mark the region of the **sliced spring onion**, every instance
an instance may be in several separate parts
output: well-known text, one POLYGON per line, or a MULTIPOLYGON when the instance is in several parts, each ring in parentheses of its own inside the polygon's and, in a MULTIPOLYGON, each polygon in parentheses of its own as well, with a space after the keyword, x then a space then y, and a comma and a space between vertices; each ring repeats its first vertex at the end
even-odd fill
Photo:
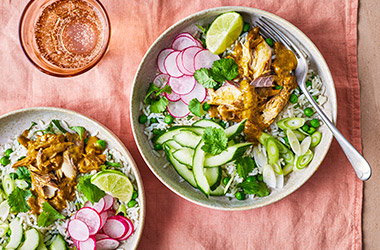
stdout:
POLYGON ((253 151, 254 159, 257 165, 261 167, 262 169, 266 164, 267 166, 267 160, 265 156, 260 150, 257 146, 255 147, 254 147, 253 151))
POLYGON ((281 154, 281 156, 284 160, 285 162, 289 164, 293 164, 294 162, 295 157, 292 151, 288 149, 287 152, 281 154))
POLYGON ((318 131, 314 132, 311 136, 311 145, 309 146, 313 147, 316 147, 320 142, 322 137, 322 133, 318 131))
POLYGON ((306 154, 299 156, 296 161, 296 166, 298 169, 302 169, 306 167, 311 161, 313 158, 313 152, 310 150, 309 149, 306 153, 306 154))
POLYGON ((273 138, 269 138, 266 140, 265 147, 267 152, 268 160, 269 164, 273 165, 277 163, 279 159, 279 150, 275 139, 273 138))
POLYGON ((23 189, 27 189, 29 186, 28 182, 27 182, 24 180, 15 180, 15 183, 18 188, 23 189))
POLYGON ((276 188, 280 189, 283 188, 284 184, 284 175, 282 174, 280 174, 276 176, 276 188))
POLYGON ((303 155, 309 150, 311 143, 311 137, 309 136, 305 138, 300 145, 301 147, 301 155, 303 155))
POLYGON ((299 142, 296 136, 292 130, 288 129, 286 133, 289 141, 290 146, 293 151, 296 155, 301 155, 301 147, 299 142))
POLYGON ((272 167, 268 164, 266 164, 263 168, 263 180, 268 186, 272 188, 276 188, 276 176, 274 171, 272 167))
POLYGON ((288 151, 290 150, 283 144, 283 143, 278 140, 276 140, 276 143, 279 150, 279 153, 282 154, 286 153, 288 151))
POLYGON ((285 176, 292 172, 294 167, 294 164, 293 163, 289 163, 285 165, 282 170, 283 170, 283 175, 285 176))
POLYGON ((259 142, 263 145, 265 145, 266 140, 270 138, 274 138, 272 136, 264 132, 262 132, 261 136, 260 134, 259 142))
POLYGON ((10 207, 7 200, 4 200, 0 205, 0 219, 1 221, 5 221, 6 220, 8 216, 10 211, 10 207))
POLYGON ((236 174, 232 174, 229 181, 228 182, 224 188, 224 193, 225 195, 228 191, 228 190, 232 183, 234 179, 235 175, 236 174))
POLYGON ((284 130, 289 130, 287 129, 293 130, 297 129, 303 126, 304 125, 306 120, 304 118, 294 117, 292 118, 285 118, 277 122, 278 127, 279 127, 284 130))
POLYGON ((303 133, 297 130, 293 130, 294 133, 299 141, 303 141, 305 139, 306 135, 303 133))
POLYGON ((3 237, 8 232, 9 226, 9 225, 4 223, 0 223, 0 237, 3 237))
POLYGON ((273 169, 276 174, 281 175, 283 174, 283 171, 280 164, 278 163, 276 163, 272 165, 273 169))

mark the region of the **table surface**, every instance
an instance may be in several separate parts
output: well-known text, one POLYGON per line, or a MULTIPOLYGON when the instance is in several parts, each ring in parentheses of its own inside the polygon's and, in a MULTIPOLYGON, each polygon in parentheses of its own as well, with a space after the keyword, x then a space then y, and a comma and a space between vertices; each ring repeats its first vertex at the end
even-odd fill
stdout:
POLYGON ((359 48, 358 52, 359 58, 359 77, 361 85, 362 137, 364 155, 373 167, 373 175, 369 181, 365 183, 364 190, 363 225, 363 237, 365 249, 380 249, 380 241, 379 237, 380 233, 380 197, 377 189, 380 184, 380 171, 378 168, 380 165, 380 160, 378 156, 380 145, 380 140, 376 137, 380 135, 380 102, 376 98, 380 93, 380 84, 378 80, 380 77, 380 71, 377 63, 380 55, 380 30, 378 25, 380 22, 380 0, 361 0, 359 11, 359 48))

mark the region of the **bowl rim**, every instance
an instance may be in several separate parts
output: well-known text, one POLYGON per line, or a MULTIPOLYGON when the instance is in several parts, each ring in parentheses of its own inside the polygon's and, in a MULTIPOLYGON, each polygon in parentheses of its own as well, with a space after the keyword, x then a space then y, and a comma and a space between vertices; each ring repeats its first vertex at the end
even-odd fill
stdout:
POLYGON ((240 6, 225 6, 219 7, 205 9, 192 14, 178 21, 165 30, 151 45, 141 60, 135 75, 132 86, 132 90, 130 94, 130 121, 134 137, 139 151, 145 162, 157 178, 168 188, 176 194, 189 201, 200 206, 217 210, 228 211, 238 211, 249 210, 266 206, 279 201, 296 191, 310 179, 318 169, 323 162, 331 146, 333 138, 331 132, 329 132, 331 135, 326 146, 327 150, 326 150, 320 154, 320 162, 310 174, 308 177, 294 185, 292 189, 284 190, 275 200, 268 200, 259 204, 252 204, 239 207, 223 207, 197 201, 183 194, 168 184, 153 166, 148 159, 147 155, 140 144, 138 139, 137 132, 139 128, 137 120, 138 118, 133 116, 133 110, 134 103, 133 96, 137 87, 137 79, 141 73, 142 67, 145 61, 156 45, 174 29, 178 26, 189 21, 190 20, 203 15, 209 12, 233 11, 240 12, 248 12, 257 15, 269 16, 269 18, 287 29, 289 28, 298 32, 302 39, 296 39, 306 41, 310 45, 309 50, 313 50, 317 56, 319 64, 326 73, 327 81, 332 84, 331 92, 329 98, 332 102, 331 119, 335 123, 337 116, 337 104, 335 84, 334 83, 331 72, 324 57, 316 46, 301 30, 291 23, 283 18, 276 15, 270 12, 255 8, 240 6))
POLYGON ((120 153, 126 157, 133 170, 133 174, 135 175, 137 185, 141 194, 139 196, 141 203, 140 208, 139 231, 136 237, 134 249, 138 249, 137 248, 141 239, 144 228, 146 213, 146 199, 144 187, 142 179, 137 165, 129 151, 121 140, 108 128, 104 125, 92 118, 86 116, 78 112, 67 109, 54 107, 45 107, 40 106, 36 107, 33 107, 14 110, 4 114, 0 115, 0 120, 19 114, 31 112, 39 112, 43 111, 52 112, 58 112, 77 117, 88 121, 95 124, 106 131, 105 132, 109 134, 107 136, 111 137, 120 145, 122 150, 120 153))
POLYGON ((91 66, 83 69, 75 73, 67 74, 58 73, 52 72, 41 67, 30 57, 24 46, 24 42, 22 34, 22 30, 24 25, 24 20, 27 12, 31 6, 35 2, 39 0, 30 0, 26 5, 21 15, 18 26, 18 31, 19 43, 21 47, 23 52, 27 58, 37 69, 46 74, 52 76, 61 78, 72 77, 80 75, 92 69, 102 60, 109 48, 111 37, 111 24, 110 19, 108 13, 106 9, 100 0, 92 0, 99 4, 101 12, 104 13, 106 23, 108 27, 107 31, 107 40, 105 44, 104 43, 104 48, 97 60, 95 60, 91 66))

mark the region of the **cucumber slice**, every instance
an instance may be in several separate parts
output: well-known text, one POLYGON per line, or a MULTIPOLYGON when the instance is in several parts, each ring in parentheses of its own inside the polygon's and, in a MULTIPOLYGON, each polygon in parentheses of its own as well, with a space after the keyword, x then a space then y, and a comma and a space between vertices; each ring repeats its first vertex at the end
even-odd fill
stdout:
POLYGON ((4 193, 5 191, 6 196, 9 196, 15 188, 16 186, 14 180, 13 181, 9 175, 5 175, 5 177, 4 177, 2 182, 4 193))
POLYGON ((229 147, 224 151, 218 155, 207 155, 204 164, 207 167, 215 167, 223 165, 229 162, 233 161, 240 156, 244 154, 248 147, 249 147, 253 144, 251 143, 239 143, 229 147))
POLYGON ((7 232, 9 228, 9 225, 4 223, 0 223, 0 237, 4 237, 2 236, 6 235, 7 232))
POLYGON ((10 224, 11 235, 10 236, 10 240, 6 246, 5 248, 8 249, 15 249, 20 245, 22 238, 23 234, 23 230, 22 225, 19 219, 17 218, 15 218, 10 224))
POLYGON ((294 117, 290 118, 285 118, 277 122, 278 127, 279 127, 283 130, 289 130, 287 129, 293 130, 297 129, 301 127, 305 124, 306 119, 297 117, 294 117))
POLYGON ((222 185, 219 185, 216 189, 211 191, 210 194, 210 196, 221 196, 225 195, 224 188, 222 185))
POLYGON ((51 250, 67 250, 67 244, 63 237, 59 234, 57 235, 56 236, 52 242, 52 243, 49 248, 51 250))
POLYGON ((195 148, 199 143, 202 138, 202 137, 193 132, 189 130, 181 130, 181 132, 173 136, 173 139, 182 146, 191 148, 195 148))
POLYGON ((191 131, 199 135, 203 134, 204 128, 199 127, 187 126, 176 126, 169 129, 164 133, 161 135, 156 139, 156 143, 161 144, 171 139, 173 139, 174 135, 178 134, 179 133, 183 130, 186 130, 191 131))
POLYGON ((207 119, 204 119, 197 121, 192 124, 194 126, 202 127, 204 128, 211 127, 223 129, 223 127, 219 124, 211 120, 207 119))
POLYGON ((3 200, 5 201, 1 202, 0 207, 0 219, 1 221, 5 221, 6 220, 8 216, 10 211, 10 207, 7 200, 3 200))
POLYGON ((194 177, 199 189, 207 196, 209 196, 210 192, 210 186, 207 179, 205 175, 204 168, 205 156, 205 152, 201 149, 205 142, 201 141, 196 148, 195 151, 193 159, 193 171, 194 177))
POLYGON ((206 168, 204 169, 204 173, 206 177, 209 184, 211 190, 215 190, 220 184, 221 179, 222 175, 222 171, 220 167, 215 167, 213 168, 206 168))
POLYGON ((34 228, 27 230, 25 233, 25 240, 18 250, 35 250, 38 246, 40 241, 40 237, 39 232, 35 229, 34 228))
POLYGON ((226 136, 229 138, 233 137, 240 134, 244 129, 246 120, 241 121, 241 122, 229 127, 225 129, 226 136))
POLYGON ((173 156, 176 160, 182 164, 183 164, 191 168, 192 168, 193 161, 194 151, 193 149, 184 147, 184 148, 179 149, 173 152, 173 156))
POLYGON ((182 164, 175 159, 171 150, 164 144, 164 149, 166 153, 167 157, 169 161, 180 176, 185 180, 191 185, 194 187, 197 187, 197 185, 194 178, 193 172, 191 170, 190 171, 186 165, 182 164))
POLYGON ((175 141, 176 140, 171 139, 167 141, 166 140, 165 145, 166 145, 172 150, 176 150, 182 148, 182 146, 175 141))

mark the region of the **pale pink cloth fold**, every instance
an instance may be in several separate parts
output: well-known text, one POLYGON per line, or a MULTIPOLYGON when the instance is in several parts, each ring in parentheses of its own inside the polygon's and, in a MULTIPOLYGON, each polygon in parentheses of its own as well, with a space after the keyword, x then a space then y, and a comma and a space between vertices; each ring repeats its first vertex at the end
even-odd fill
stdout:
POLYGON ((361 230, 362 184, 357 178, 336 142, 334 142, 322 166, 308 182, 292 195, 272 205, 255 210, 240 212, 225 212, 212 210, 195 205, 177 196, 159 182, 144 163, 135 145, 130 126, 129 111, 129 98, 133 77, 139 63, 149 46, 164 30, 177 21, 197 11, 212 7, 231 5, 240 5, 259 8, 275 13, 293 23, 309 36, 321 51, 330 67, 335 81, 338 99, 338 126, 357 148, 361 148, 360 121, 360 101, 356 51, 357 12, 358 0, 306 0, 258 1, 228 0, 210 1, 156 0, 102 1, 110 14, 112 29, 112 38, 108 54, 94 69, 80 76, 68 79, 55 78, 39 72, 25 57, 19 45, 18 36, 18 23, 23 8, 27 1, 3 0, 0 5, 0 115, 15 109, 36 106, 55 106, 75 110, 96 119, 114 131, 122 140, 132 153, 139 166, 145 185, 147 197, 147 218, 140 249, 361 249, 361 230))

